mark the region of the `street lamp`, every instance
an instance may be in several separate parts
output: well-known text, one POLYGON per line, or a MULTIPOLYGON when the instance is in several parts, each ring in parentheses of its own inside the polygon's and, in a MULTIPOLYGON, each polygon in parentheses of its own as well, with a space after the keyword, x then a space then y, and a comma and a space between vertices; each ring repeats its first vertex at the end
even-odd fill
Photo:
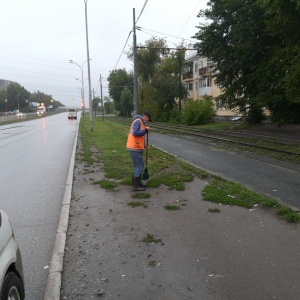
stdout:
POLYGON ((20 91, 17 96, 18 108, 18 113, 20 110, 19 97, 21 93, 20 91))
MULTIPOLYGON (((85 108, 84 93, 84 88, 83 73, 83 65, 88 61, 86 61, 81 65, 80 65, 72 60, 69 60, 69 63, 77 65, 80 69, 81 71, 81 75, 82 81, 81 79, 82 86, 81 93, 82 101, 83 111, 83 115, 84 117, 85 108)), ((77 80, 81 81, 80 80, 76 78, 76 80, 77 80)))
POLYGON ((93 125, 92 110, 92 101, 91 84, 90 66, 89 51, 88 33, 87 10, 87 1, 89 0, 84 0, 85 8, 85 17, 86 33, 86 37, 87 53, 88 71, 89 90, 89 111, 90 121, 91 131, 94 131, 93 125))

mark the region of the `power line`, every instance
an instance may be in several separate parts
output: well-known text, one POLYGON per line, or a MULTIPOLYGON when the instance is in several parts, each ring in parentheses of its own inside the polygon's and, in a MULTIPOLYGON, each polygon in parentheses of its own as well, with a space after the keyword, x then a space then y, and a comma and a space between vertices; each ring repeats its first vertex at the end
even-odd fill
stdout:
POLYGON ((130 36, 132 32, 132 29, 129 33, 129 34, 123 48, 123 50, 122 50, 118 60, 113 70, 114 71, 115 70, 117 65, 119 62, 124 50, 126 46, 130 36))
POLYGON ((139 16, 138 17, 135 23, 136 25, 138 21, 143 12, 146 5, 148 1, 149 0, 146 0, 142 9, 139 16))
MULTIPOLYGON (((124 46, 122 50, 118 60, 113 70, 113 72, 116 68, 120 60, 126 46, 130 36, 133 30, 130 31, 124 46)), ((135 23, 135 25, 141 16, 145 8, 148 1, 149 0, 146 0, 141 11, 139 16, 135 23)))
POLYGON ((196 10, 202 1, 203 0, 200 0, 199 3, 198 3, 190 16, 181 29, 178 34, 180 34, 183 30, 191 18, 194 14, 196 10))
POLYGON ((180 37, 172 35, 171 35, 164 33, 152 30, 143 28, 142 27, 138 27, 137 29, 142 31, 148 34, 150 33, 147 32, 143 30, 145 30, 156 33, 167 36, 177 38, 184 40, 189 40, 191 39, 187 39, 180 37))

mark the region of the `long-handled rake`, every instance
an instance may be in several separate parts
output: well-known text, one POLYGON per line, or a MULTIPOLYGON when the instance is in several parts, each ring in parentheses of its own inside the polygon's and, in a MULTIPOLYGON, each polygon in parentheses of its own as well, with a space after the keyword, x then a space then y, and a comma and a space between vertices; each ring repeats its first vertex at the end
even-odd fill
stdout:
POLYGON ((145 166, 142 176, 142 178, 140 178, 144 181, 148 180, 149 179, 148 166, 147 168, 148 158, 148 139, 149 133, 147 133, 147 140, 146 144, 147 142, 146 153, 145 166))

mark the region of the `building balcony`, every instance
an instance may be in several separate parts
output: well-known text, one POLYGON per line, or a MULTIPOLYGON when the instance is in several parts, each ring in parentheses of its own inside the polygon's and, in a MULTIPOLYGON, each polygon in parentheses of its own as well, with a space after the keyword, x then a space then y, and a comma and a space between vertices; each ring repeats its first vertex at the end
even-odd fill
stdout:
POLYGON ((194 78, 193 77, 193 73, 191 72, 187 72, 182 75, 183 76, 183 80, 190 79, 194 78))
POLYGON ((209 67, 206 67, 199 69, 199 76, 206 77, 204 76, 208 76, 210 75, 212 71, 212 67, 208 66, 209 67))

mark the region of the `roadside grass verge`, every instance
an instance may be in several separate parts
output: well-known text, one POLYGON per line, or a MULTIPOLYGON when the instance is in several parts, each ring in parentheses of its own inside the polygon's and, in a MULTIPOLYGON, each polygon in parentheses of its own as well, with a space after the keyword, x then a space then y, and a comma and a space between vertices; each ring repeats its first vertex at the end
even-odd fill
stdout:
POLYGON ((210 184, 205 187, 202 192, 203 200, 221 204, 226 205, 234 205, 244 207, 249 209, 257 205, 268 208, 275 208, 278 215, 283 219, 290 223, 300 223, 300 214, 294 211, 290 208, 280 203, 276 200, 270 197, 256 193, 236 183, 225 180, 221 178, 214 178, 210 180, 210 184))
MULTIPOLYGON (((279 216, 288 222, 295 223, 300 222, 300 215, 272 198, 256 193, 238 184, 223 179, 193 166, 178 159, 171 155, 150 146, 148 153, 148 169, 150 177, 146 185, 150 188, 154 188, 164 184, 171 190, 184 191, 186 182, 192 182, 195 177, 206 179, 210 183, 204 188, 202 196, 204 200, 225 205, 235 205, 247 208, 251 208, 255 205, 259 205, 263 207, 268 207, 275 208, 279 216)), ((108 189, 108 184, 115 181, 120 185, 131 185, 133 169, 131 157, 126 148, 127 137, 130 126, 111 121, 107 118, 104 122, 99 118, 94 118, 94 131, 90 132, 90 127, 89 118, 81 118, 80 125, 80 129, 81 139, 83 144, 82 159, 90 165, 101 162, 106 178, 108 179, 103 188, 108 189)), ((150 144, 151 142, 151 132, 150 134, 150 144)))

